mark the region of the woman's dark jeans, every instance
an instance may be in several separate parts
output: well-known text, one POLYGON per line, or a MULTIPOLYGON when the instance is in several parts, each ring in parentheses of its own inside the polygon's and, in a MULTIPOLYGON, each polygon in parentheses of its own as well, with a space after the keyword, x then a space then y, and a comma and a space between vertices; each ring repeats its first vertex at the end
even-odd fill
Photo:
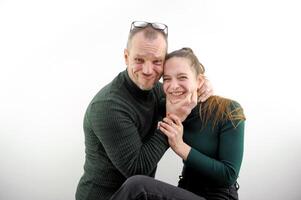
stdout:
POLYGON ((198 195, 203 197, 208 200, 238 200, 238 192, 239 186, 237 182, 233 185, 229 187, 209 187, 192 184, 187 180, 183 179, 185 178, 180 177, 180 179, 178 187, 188 190, 198 195))

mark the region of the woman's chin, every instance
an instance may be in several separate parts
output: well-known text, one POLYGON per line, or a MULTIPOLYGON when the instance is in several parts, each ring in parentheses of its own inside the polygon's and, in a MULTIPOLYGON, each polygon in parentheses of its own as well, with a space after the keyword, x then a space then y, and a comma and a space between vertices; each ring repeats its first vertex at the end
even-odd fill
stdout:
POLYGON ((168 98, 169 101, 173 104, 174 104, 178 103, 184 99, 185 98, 168 98))

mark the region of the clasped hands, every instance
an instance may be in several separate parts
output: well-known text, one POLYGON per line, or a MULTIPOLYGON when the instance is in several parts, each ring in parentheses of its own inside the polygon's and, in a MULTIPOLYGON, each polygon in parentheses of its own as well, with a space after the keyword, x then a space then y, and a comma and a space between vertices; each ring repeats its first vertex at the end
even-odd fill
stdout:
POLYGON ((162 121, 158 123, 158 128, 168 137, 168 141, 170 146, 176 154, 177 153, 182 159, 186 160, 187 157, 190 150, 190 146, 187 145, 183 140, 183 127, 182 123, 190 113, 193 108, 197 105, 197 92, 194 92, 189 94, 183 99, 174 101, 170 101, 168 98, 166 101, 166 116, 162 121))
POLYGON ((158 128, 168 137, 168 141, 170 146, 176 154, 177 154, 184 160, 186 160, 191 148, 190 146, 186 144, 183 140, 183 127, 182 123, 187 117, 191 112, 191 111, 197 104, 198 100, 202 102, 206 101, 213 93, 213 89, 211 84, 209 80, 207 80, 205 76, 201 75, 201 81, 197 90, 197 91, 189 93, 184 99, 174 100, 172 101, 167 98, 166 101, 166 116, 162 121, 158 123, 158 128))

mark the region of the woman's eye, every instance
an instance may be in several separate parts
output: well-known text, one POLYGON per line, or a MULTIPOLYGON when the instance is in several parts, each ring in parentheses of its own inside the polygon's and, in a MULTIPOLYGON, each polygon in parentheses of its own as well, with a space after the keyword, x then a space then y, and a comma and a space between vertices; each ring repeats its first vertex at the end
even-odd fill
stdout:
POLYGON ((181 80, 186 80, 188 78, 186 76, 182 76, 178 78, 181 80))

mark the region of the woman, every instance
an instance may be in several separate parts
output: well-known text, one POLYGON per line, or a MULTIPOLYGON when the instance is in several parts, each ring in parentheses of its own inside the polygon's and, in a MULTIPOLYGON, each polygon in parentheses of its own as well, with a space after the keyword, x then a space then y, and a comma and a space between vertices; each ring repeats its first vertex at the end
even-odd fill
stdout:
POLYGON ((131 178, 121 187, 120 192, 124 199, 205 199, 211 200, 238 199, 238 185, 236 181, 238 177, 243 155, 244 125, 245 118, 241 106, 236 102, 232 100, 216 96, 210 97, 206 102, 197 104, 188 116, 184 116, 180 113, 174 112, 179 104, 183 105, 183 101, 192 102, 196 102, 197 94, 197 87, 201 84, 205 70, 203 66, 190 48, 182 48, 167 55, 164 67, 163 82, 163 88, 166 95, 166 111, 167 115, 158 126, 163 133, 168 137, 168 141, 173 151, 183 159, 184 165, 178 188, 151 178, 140 176, 131 178))

